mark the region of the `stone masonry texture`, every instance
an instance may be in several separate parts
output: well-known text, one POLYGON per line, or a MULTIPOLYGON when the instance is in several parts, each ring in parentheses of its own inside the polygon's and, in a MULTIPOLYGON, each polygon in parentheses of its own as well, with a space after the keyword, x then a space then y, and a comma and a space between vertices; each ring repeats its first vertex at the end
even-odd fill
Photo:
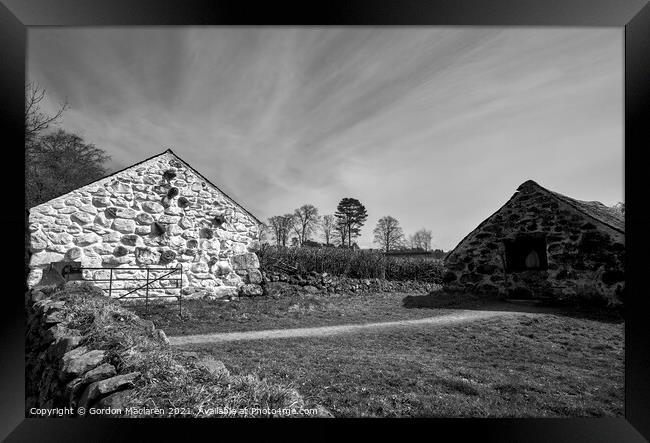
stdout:
POLYGON ((516 298, 549 298, 570 300, 583 299, 596 299, 615 305, 622 303, 624 287, 625 239, 622 214, 617 215, 598 202, 580 202, 549 191, 532 181, 528 181, 521 185, 511 199, 499 210, 483 222, 453 249, 445 260, 447 272, 442 279, 446 290, 469 291, 478 294, 510 296, 516 298), (539 270, 509 271, 506 262, 505 243, 523 235, 543 238, 546 246, 547 269, 539 270))
MULTIPOLYGON (((113 276, 143 278, 146 272, 125 269, 134 267, 173 268, 182 265, 183 292, 186 297, 199 297, 217 298, 237 295, 244 285, 255 284, 259 263, 254 253, 250 252, 258 239, 260 222, 169 150, 159 155, 30 209, 29 213, 30 249, 31 254, 28 287, 32 287, 40 282, 43 272, 51 262, 72 261, 80 262, 83 267, 115 268, 113 276)), ((83 279, 106 278, 108 273, 102 270, 84 271, 83 279)), ((161 288, 151 294, 173 293, 172 282, 160 282, 161 288)), ((133 286, 133 282, 113 282, 113 288, 133 286)), ((97 283, 98 286, 107 287, 107 283, 97 283)), ((151 272, 152 278, 162 274, 151 272)), ((114 296, 126 293, 117 291, 114 296)))

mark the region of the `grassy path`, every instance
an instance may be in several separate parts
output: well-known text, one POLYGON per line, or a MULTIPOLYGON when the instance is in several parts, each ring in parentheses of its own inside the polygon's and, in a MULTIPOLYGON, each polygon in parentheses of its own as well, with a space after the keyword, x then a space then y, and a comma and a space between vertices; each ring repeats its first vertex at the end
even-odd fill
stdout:
POLYGON ((169 337, 170 343, 176 346, 196 344, 218 343, 245 340, 253 340, 276 339, 306 337, 319 337, 359 332, 378 329, 397 328, 419 325, 441 326, 485 319, 499 316, 530 315, 521 313, 502 311, 487 311, 467 310, 446 315, 409 320, 404 320, 370 323, 304 328, 281 329, 241 332, 216 333, 196 335, 174 336, 169 337))

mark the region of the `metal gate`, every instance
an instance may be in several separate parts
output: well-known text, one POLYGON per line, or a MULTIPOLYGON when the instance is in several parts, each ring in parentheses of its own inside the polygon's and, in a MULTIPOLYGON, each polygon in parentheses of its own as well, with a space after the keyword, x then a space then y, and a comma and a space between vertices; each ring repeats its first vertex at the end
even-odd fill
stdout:
POLYGON ((182 263, 175 268, 155 267, 104 268, 102 267, 85 267, 75 264, 68 264, 62 268, 61 274, 66 281, 75 280, 83 280, 102 283, 99 287, 111 297, 116 293, 123 291, 128 291, 123 294, 114 297, 123 301, 128 296, 128 300, 137 299, 144 299, 147 311, 148 311, 149 299, 166 298, 177 298, 179 305, 179 315, 181 314, 182 306, 182 263), (179 295, 170 294, 150 296, 149 289, 170 289, 161 286, 163 281, 167 281, 174 282, 174 289, 179 289, 179 295), (140 271, 145 273, 145 277, 119 277, 114 273, 123 271, 140 271), (108 278, 97 278, 94 272, 91 278, 83 278, 83 271, 108 271, 108 278), (144 284, 135 283, 135 286, 126 286, 115 287, 114 283, 122 281, 139 282, 144 284), (160 287, 151 286, 156 283, 161 283, 160 287), (108 288, 103 287, 105 283, 108 283, 108 288), (156 275, 156 273, 162 273, 162 275, 156 275))

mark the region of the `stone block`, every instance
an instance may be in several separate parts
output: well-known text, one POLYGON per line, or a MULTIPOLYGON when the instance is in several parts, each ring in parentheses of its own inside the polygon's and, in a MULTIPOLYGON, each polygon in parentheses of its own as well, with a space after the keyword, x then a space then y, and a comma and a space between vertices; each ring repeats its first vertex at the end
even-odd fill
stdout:
POLYGON ((142 209, 147 212, 149 213, 156 214, 160 213, 164 211, 164 207, 159 203, 157 202, 148 201, 142 203, 142 209))
POLYGON ((258 258, 255 253, 250 252, 232 256, 230 260, 233 269, 255 269, 259 268, 259 262, 258 258))
POLYGON ((140 376, 140 372, 132 372, 132 373, 117 375, 107 379, 97 381, 90 384, 84 391, 80 399, 79 404, 80 406, 87 407, 94 401, 99 398, 120 390, 133 387, 136 379, 140 376))
POLYGON ((85 350, 85 347, 80 347, 72 350, 63 355, 62 362, 62 367, 60 373, 60 379, 64 380, 73 378, 98 366, 104 359, 106 355, 105 351, 99 350, 93 350, 85 352, 80 350, 85 350))
POLYGON ((115 214, 117 218, 128 219, 133 219, 136 217, 137 213, 134 209, 127 207, 125 208, 118 208, 115 213, 115 214))
POLYGON ((96 233, 87 233, 79 235, 74 239, 75 244, 79 246, 88 246, 95 243, 99 242, 101 239, 96 233))
POLYGON ((130 219, 117 218, 113 222, 112 228, 118 232, 130 234, 135 232, 135 221, 130 219))

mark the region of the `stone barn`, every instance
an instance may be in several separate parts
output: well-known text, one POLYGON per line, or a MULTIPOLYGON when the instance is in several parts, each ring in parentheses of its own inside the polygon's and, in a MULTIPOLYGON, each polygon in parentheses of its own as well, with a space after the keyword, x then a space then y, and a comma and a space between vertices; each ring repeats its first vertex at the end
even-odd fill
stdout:
POLYGON ((599 202, 579 201, 548 190, 530 179, 518 187, 514 195, 498 210, 464 238, 445 258, 447 272, 444 276, 444 287, 449 290, 459 290, 477 294, 498 295, 520 299, 600 299, 614 305, 622 302, 624 283, 624 261, 625 247, 624 216, 622 211, 608 207, 599 202))
MULTIPOLYGON (((50 263, 74 261, 83 268, 107 268, 98 270, 82 270, 82 279, 97 279, 111 272, 113 278, 143 278, 146 268, 182 268, 182 291, 187 296, 218 298, 240 295, 258 295, 262 293, 258 258, 251 250, 258 239, 261 222, 254 216, 171 151, 167 151, 30 209, 29 213, 30 249, 30 272, 27 281, 29 288, 40 282, 44 269, 49 269, 50 263)), ((171 287, 166 289, 163 281, 158 284, 158 295, 172 291, 171 287)), ((113 289, 126 286, 129 282, 111 282, 113 289)))

